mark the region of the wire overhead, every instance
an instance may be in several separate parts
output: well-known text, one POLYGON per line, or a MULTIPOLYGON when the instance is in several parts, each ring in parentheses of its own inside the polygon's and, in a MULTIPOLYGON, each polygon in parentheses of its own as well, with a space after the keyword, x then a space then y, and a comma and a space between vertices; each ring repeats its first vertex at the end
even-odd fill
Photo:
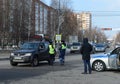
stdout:
POLYGON ((88 11, 78 10, 74 10, 74 12, 77 11, 77 13, 85 12, 89 12, 93 15, 91 16, 100 17, 116 17, 120 16, 120 11, 88 11))

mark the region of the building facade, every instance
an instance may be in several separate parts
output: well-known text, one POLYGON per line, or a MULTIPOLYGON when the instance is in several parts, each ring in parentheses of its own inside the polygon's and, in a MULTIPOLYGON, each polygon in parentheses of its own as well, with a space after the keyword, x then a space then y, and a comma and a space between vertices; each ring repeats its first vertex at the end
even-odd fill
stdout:
POLYGON ((55 29, 56 22, 55 21, 57 13, 56 10, 40 1, 41 0, 32 0, 32 9, 31 13, 32 11, 31 18, 31 28, 32 28, 30 32, 30 33, 32 36, 38 34, 44 34, 50 36, 54 36, 56 28, 55 29))
POLYGON ((32 40, 33 37, 38 34, 43 35, 43 34, 49 36, 50 38, 54 36, 55 36, 57 26, 55 25, 58 23, 57 18, 57 13, 56 9, 53 8, 47 5, 40 0, 0 0, 0 33, 1 33, 0 38, 0 46, 9 45, 15 44, 16 45, 20 44, 20 43, 32 40))
POLYGON ((79 13, 77 14, 77 18, 78 28, 81 30, 87 30, 91 28, 92 21, 91 18, 91 13, 89 12, 81 12, 83 13, 79 13))

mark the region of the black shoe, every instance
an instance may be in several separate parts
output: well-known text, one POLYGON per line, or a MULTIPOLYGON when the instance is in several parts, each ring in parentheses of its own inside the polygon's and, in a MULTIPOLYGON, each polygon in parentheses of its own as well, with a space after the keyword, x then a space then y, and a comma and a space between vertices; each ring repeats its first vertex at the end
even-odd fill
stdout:
POLYGON ((50 66, 53 66, 53 64, 50 64, 50 66))
POLYGON ((80 73, 83 74, 88 74, 86 72, 82 72, 84 73, 80 73))
POLYGON ((92 74, 90 71, 89 74, 92 74))
POLYGON ((53 66, 53 63, 48 64, 51 66, 53 66))
POLYGON ((63 63, 60 64, 61 66, 65 64, 63 63))

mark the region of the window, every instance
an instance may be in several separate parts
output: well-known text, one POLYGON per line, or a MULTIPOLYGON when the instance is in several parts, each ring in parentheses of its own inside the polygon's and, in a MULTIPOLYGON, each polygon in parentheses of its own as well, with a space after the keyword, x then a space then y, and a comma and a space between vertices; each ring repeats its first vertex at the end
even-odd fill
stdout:
POLYGON ((115 48, 117 49, 113 50, 111 54, 119 54, 120 52, 120 48, 115 48))

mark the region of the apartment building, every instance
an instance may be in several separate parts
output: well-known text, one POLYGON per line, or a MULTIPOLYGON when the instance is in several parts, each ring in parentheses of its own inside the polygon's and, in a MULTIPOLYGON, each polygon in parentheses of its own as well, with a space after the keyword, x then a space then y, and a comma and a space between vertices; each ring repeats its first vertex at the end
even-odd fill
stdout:
POLYGON ((91 13, 89 12, 82 12, 77 14, 77 18, 78 28, 81 30, 86 30, 91 28, 92 21, 91 20, 91 13))
POLYGON ((31 27, 32 26, 31 34, 35 35, 38 34, 46 34, 50 36, 54 36, 52 35, 53 33, 51 32, 55 31, 55 26, 56 22, 55 21, 56 17, 55 17, 57 13, 56 10, 42 2, 43 1, 37 0, 32 0, 32 15, 31 13, 32 17, 31 15, 32 21, 31 27))

